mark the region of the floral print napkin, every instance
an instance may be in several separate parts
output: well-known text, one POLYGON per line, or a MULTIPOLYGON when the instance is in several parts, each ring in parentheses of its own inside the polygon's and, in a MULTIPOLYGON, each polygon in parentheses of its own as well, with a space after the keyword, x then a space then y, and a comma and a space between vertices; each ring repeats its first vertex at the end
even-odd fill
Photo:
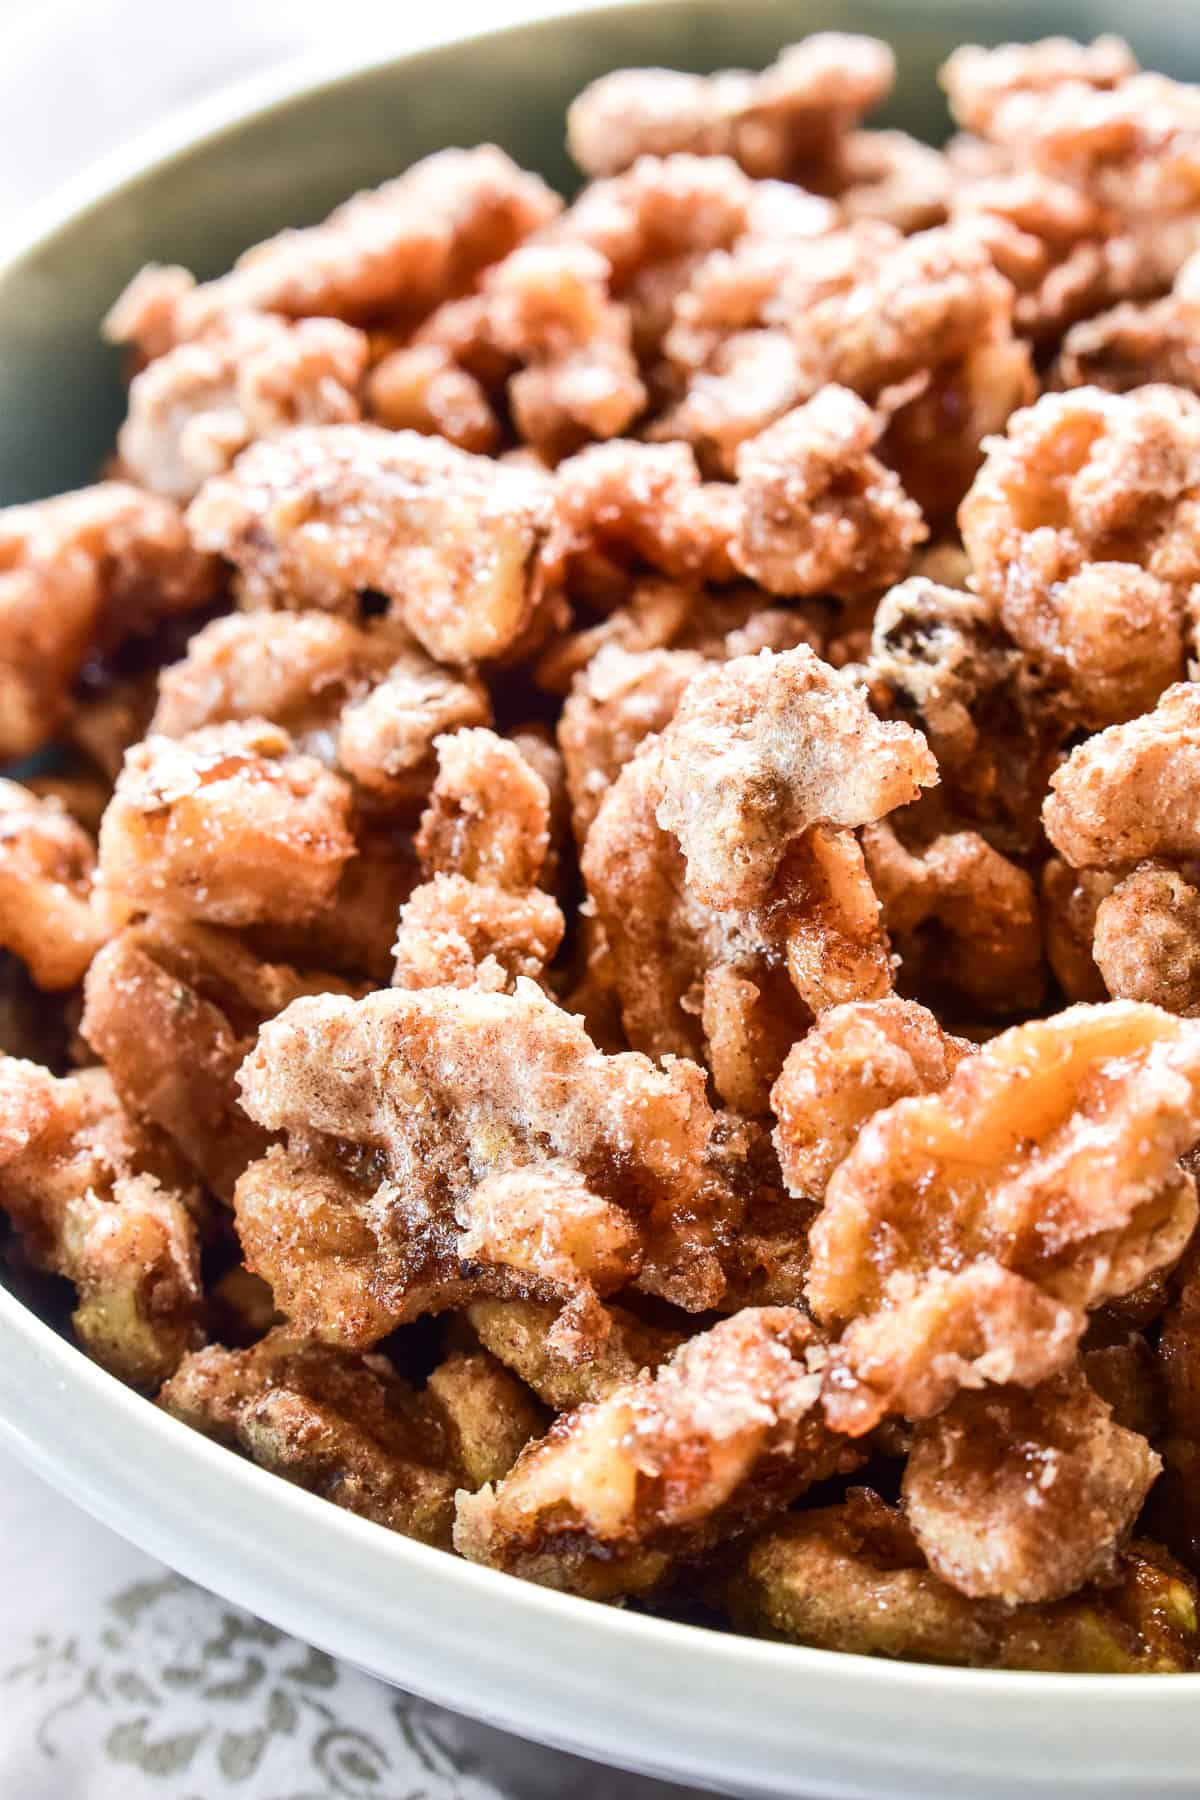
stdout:
POLYGON ((556 1752, 539 1749, 405 1695, 300 1643, 164 1569, 96 1523, 0 1451, 0 1541, 5 1579, 0 1618, 0 1794, 13 1800, 701 1800, 678 1787, 610 1771, 556 1752))

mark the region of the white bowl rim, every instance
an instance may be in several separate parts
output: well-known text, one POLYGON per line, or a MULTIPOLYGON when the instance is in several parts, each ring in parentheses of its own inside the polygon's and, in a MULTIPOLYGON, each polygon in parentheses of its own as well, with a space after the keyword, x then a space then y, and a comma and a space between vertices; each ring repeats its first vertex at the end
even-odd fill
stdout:
MULTIPOLYGON (((618 1658, 634 1649, 691 1665, 715 1693, 730 1694, 730 1683, 761 1682, 779 1698, 786 1688, 820 1701, 848 1684, 865 1723, 873 1696, 893 1718, 957 1699, 981 1703, 974 1726, 992 1750, 1041 1716, 1043 1703, 1071 1718, 1071 1735, 1086 1735, 1090 1768, 1040 1767, 1060 1793, 1098 1794, 1096 1766, 1119 1760, 1129 1734, 1162 1734, 1163 1764, 1146 1766, 1143 1738, 1137 1764, 1161 1783, 1146 1793, 1194 1791, 1169 1780, 1170 1771, 1200 1767, 1199 1675, 1103 1675, 965 1669, 880 1659, 741 1636, 581 1600, 463 1561, 354 1516, 258 1468, 171 1418, 89 1361, 0 1285, 0 1438, 31 1468, 114 1529, 193 1579, 321 1647, 355 1661, 348 1622, 329 1611, 309 1630, 277 1587, 230 1587, 197 1549, 194 1555, 152 1511, 138 1520, 132 1497, 101 1480, 102 1457, 92 1451, 73 1461, 71 1451, 47 1442, 36 1412, 59 1401, 66 1416, 75 1398, 141 1447, 160 1439, 178 1475, 157 1479, 158 1490, 184 1494, 187 1473, 252 1512, 376 1559, 394 1574, 410 1571, 456 1600, 484 1604, 491 1615, 514 1612, 572 1642, 578 1654, 618 1658), (993 1706, 1003 1708, 1007 1729, 984 1726, 993 1706), (1185 1734, 1190 1711, 1197 1727, 1185 1734)), ((24 211, 0 237, 0 282, 90 212, 151 171, 203 150, 228 132, 357 77, 437 51, 575 17, 636 8, 647 0, 615 0, 565 8, 556 0, 523 0, 507 9, 503 27, 449 31, 426 19, 402 37, 374 39, 369 52, 306 54, 225 87, 148 128, 24 211)), ((592 1729, 556 1728, 543 1717, 473 1707, 470 1691, 423 1678, 416 1667, 382 1677, 440 1703, 550 1743, 681 1781, 705 1784, 708 1772, 690 1756, 644 1737, 639 1745, 614 1746, 592 1729)), ((870 1796, 864 1785, 818 1776, 822 1793, 870 1796)), ((743 1787, 754 1778, 734 1765, 717 1773, 745 1792, 776 1793, 777 1787, 743 1787)), ((976 1758, 962 1749, 946 1771, 973 1769, 976 1758)), ((689 0, 657 0, 660 6, 686 6, 689 0)))
MULTIPOLYGON (((921 1693, 947 1679, 966 1692, 989 1692, 1000 1682, 1009 1692, 1044 1693, 1049 1680, 1056 1694, 1112 1692, 1114 1682, 1138 1692, 1154 1691, 1160 1700, 1182 1682, 1194 1687, 1200 1675, 1098 1676, 1044 1672, 984 1670, 890 1660, 749 1637, 581 1599, 450 1555, 339 1508, 264 1470, 157 1408, 152 1401, 106 1373, 0 1284, 0 1330, 31 1333, 36 1354, 54 1364, 56 1375, 81 1387, 95 1406, 124 1415, 122 1422, 160 1426, 178 1454, 188 1454, 201 1470, 225 1486, 242 1483, 247 1491, 326 1529, 342 1528, 382 1554, 403 1562, 412 1558, 448 1578, 489 1587, 528 1604, 532 1610, 622 1638, 633 1631, 664 1652, 678 1648, 681 1635, 701 1654, 735 1648, 740 1667, 783 1668, 796 1674, 852 1664, 859 1675, 869 1671, 888 1686, 921 1693)), ((0 1413, 0 1432, 23 1460, 44 1459, 44 1454, 6 1414, 0 1413)))

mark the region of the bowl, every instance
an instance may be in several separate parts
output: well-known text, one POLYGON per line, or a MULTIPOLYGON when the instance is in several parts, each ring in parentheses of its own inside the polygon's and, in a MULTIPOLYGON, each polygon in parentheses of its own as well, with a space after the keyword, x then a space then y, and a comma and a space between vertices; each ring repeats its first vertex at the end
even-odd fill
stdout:
MULTIPOLYGON (((284 1629, 397 1685, 516 1733, 629 1769, 744 1796, 914 1797, 950 1791, 966 1800, 1138 1794, 1140 1800, 1194 1793, 1200 1758, 1200 1676, 1090 1677, 972 1671, 884 1662, 734 1637, 552 1593, 411 1542, 289 1486, 185 1428, 118 1384, 0 1287, 0 1435, 35 1471, 153 1556, 284 1629)), ((572 179, 561 142, 564 105, 587 80, 609 67, 656 62, 697 69, 766 63, 784 41, 833 23, 890 37, 901 54, 902 82, 889 110, 893 121, 935 138, 947 124, 932 75, 955 42, 1125 28, 1149 65, 1200 74, 1200 13, 1069 0, 1010 0, 1004 8, 962 0, 848 0, 835 15, 808 0, 661 0, 547 18, 483 36, 256 81, 172 121, 44 207, 23 241, 0 247, 0 505, 89 481, 110 445, 123 403, 117 361, 97 339, 97 321, 144 260, 181 261, 204 275, 217 273, 245 246, 285 224, 313 221, 356 187, 377 182, 442 144, 492 139, 560 185, 572 179)))

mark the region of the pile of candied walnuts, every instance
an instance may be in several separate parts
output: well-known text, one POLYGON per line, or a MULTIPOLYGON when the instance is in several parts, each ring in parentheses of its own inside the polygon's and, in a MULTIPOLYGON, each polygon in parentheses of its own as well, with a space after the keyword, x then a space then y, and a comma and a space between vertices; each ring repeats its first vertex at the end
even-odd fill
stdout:
POLYGON ((557 1588, 824 1647, 989 1667, 1165 1671, 1196 1666, 1200 1520, 1200 682, 1187 679, 1200 650, 1200 90, 1140 71, 1118 40, 958 50, 942 74, 960 132, 942 152, 860 121, 890 88, 892 55, 875 41, 827 34, 799 43, 762 74, 613 73, 575 101, 568 136, 590 184, 568 205, 494 147, 445 151, 201 284, 177 267, 143 270, 107 320, 130 359, 129 409, 106 480, 0 514, 0 754, 27 777, 0 782, 0 942, 5 948, 0 1164, 9 1279, 40 1304, 69 1282, 81 1348, 172 1414, 264 1467, 389 1528, 557 1588))

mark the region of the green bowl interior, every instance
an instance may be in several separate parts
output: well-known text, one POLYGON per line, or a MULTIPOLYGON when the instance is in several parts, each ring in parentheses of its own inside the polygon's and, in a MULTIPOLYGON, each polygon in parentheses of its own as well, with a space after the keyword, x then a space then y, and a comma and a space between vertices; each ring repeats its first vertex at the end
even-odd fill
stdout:
MULTIPOLYGON (((846 0, 834 10, 810 0, 675 0, 674 4, 602 9, 517 27, 374 66, 310 89, 207 136, 136 174, 74 216, 0 271, 0 504, 35 497, 92 480, 113 439, 122 404, 118 357, 98 340, 98 321, 127 280, 145 261, 181 262, 205 277, 223 270, 243 248, 282 226, 315 221, 355 188, 379 182, 435 148, 492 140, 561 187, 575 180, 563 146, 563 114, 572 96, 592 77, 612 67, 656 63, 704 71, 730 65, 758 66, 798 35, 831 27, 875 32, 897 44, 900 84, 883 118, 936 141, 948 126, 934 72, 955 43, 1036 36, 1052 29, 1083 37, 1116 25, 1130 31, 1129 5, 1107 0, 846 0)), ((1148 64, 1187 76, 1200 73, 1200 10, 1149 7, 1136 18, 1136 46, 1148 64)))

